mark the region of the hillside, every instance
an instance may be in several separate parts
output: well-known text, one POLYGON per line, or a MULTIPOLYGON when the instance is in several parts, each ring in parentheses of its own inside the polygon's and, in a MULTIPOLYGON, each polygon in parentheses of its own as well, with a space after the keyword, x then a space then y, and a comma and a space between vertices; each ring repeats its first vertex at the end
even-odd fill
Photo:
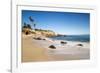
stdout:
POLYGON ((37 29, 34 30, 29 28, 24 28, 23 27, 22 32, 27 35, 30 34, 34 34, 46 36, 47 37, 56 36, 58 35, 54 33, 56 32, 49 30, 37 29))

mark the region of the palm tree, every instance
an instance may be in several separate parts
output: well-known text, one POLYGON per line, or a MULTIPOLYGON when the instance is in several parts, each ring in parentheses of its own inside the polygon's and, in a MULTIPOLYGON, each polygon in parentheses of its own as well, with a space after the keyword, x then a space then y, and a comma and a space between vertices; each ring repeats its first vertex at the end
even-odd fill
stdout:
POLYGON ((27 24, 27 28, 32 29, 30 24, 27 24))
POLYGON ((34 24, 34 31, 36 28, 36 24, 34 24))
POLYGON ((23 28, 26 28, 27 26, 26 22, 24 22, 24 24, 23 28))
POLYGON ((31 17, 33 16, 29 16, 29 20, 31 21, 34 26, 34 30, 35 30, 36 24, 34 23, 34 19, 31 17))

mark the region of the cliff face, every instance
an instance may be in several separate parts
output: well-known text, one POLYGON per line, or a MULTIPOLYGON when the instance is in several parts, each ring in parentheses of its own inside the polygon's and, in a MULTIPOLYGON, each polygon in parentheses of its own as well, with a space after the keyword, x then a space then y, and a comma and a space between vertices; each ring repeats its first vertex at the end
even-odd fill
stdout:
POLYGON ((38 29, 34 30, 27 28, 25 28, 21 31, 27 35, 29 34, 33 34, 42 35, 47 37, 56 36, 55 32, 54 32, 50 30, 44 30, 40 29, 42 30, 38 29))
POLYGON ((42 31, 41 34, 47 37, 56 36, 55 32, 49 31, 46 32, 42 31))
POLYGON ((42 35, 47 37, 56 36, 55 32, 51 31, 43 30, 40 31, 36 30, 34 32, 37 34, 42 35))

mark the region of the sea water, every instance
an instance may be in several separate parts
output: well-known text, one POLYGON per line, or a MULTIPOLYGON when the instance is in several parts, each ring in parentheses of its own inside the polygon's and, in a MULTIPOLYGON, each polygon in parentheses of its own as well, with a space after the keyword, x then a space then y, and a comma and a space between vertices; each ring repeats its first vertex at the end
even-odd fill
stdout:
POLYGON ((90 42, 90 35, 62 35, 58 36, 50 37, 51 39, 56 40, 60 40, 73 41, 86 42, 90 42))

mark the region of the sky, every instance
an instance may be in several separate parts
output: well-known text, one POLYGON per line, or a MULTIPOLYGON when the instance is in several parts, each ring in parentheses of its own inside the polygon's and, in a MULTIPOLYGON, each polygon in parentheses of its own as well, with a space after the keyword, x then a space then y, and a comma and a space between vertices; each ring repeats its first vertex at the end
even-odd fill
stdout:
POLYGON ((81 13, 77 12, 79 13, 71 12, 58 12, 44 11, 40 11, 26 10, 22 10, 22 25, 23 27, 24 23, 31 24, 32 28, 34 28, 34 27, 32 23, 31 21, 30 23, 29 17, 31 16, 33 20, 34 18, 34 23, 36 24, 36 28, 38 29, 51 30, 59 34, 67 34, 71 35, 76 34, 78 35, 83 34, 89 34, 90 32, 90 14, 88 13, 81 13))

